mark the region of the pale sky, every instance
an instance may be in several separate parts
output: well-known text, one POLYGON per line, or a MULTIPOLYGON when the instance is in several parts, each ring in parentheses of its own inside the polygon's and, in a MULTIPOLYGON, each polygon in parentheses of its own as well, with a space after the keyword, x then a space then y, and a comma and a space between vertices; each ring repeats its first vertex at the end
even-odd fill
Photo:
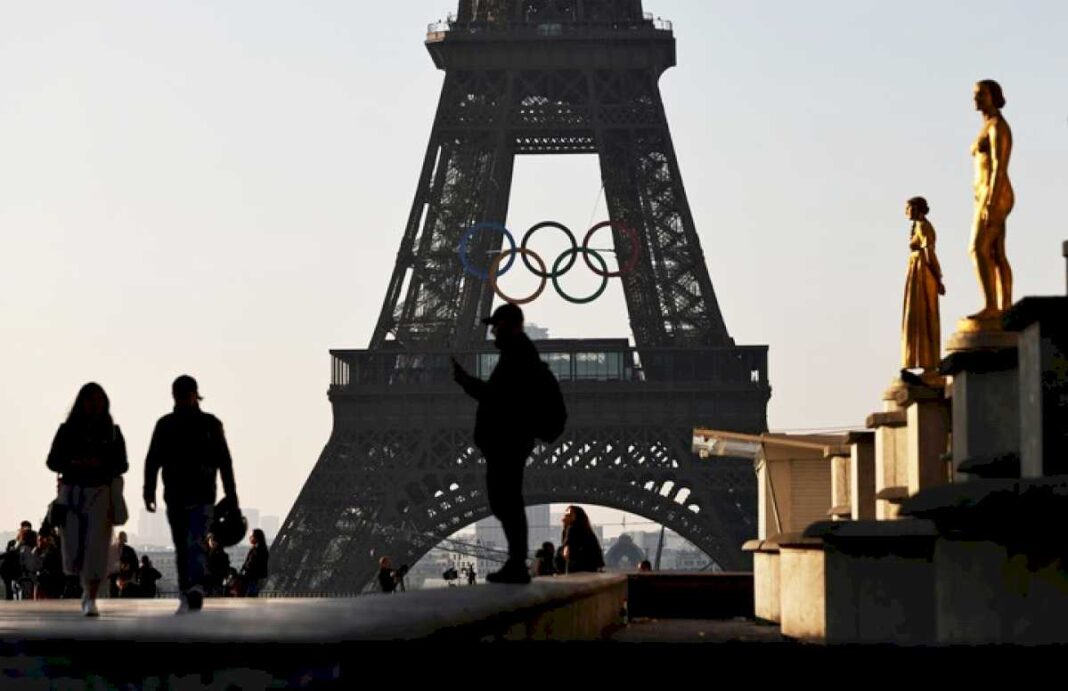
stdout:
MULTIPOLYGON (((409 210, 442 80, 423 48, 425 25, 455 10, 455 0, 272 2, 0 2, 0 478, 0 530, 41 517, 56 485, 44 464, 51 439, 82 384, 93 379, 106 387, 131 455, 127 497, 137 516, 144 456, 155 419, 170 410, 169 383, 181 372, 198 377, 207 409, 225 422, 243 505, 285 516, 330 435, 329 348, 366 348, 381 305, 409 210)), ((981 123, 970 99, 974 81, 993 77, 1003 85, 1016 146, 1011 168, 1018 203, 1008 223, 1008 255, 1015 270, 1017 295, 1064 293, 1063 211, 1068 153, 1068 4, 1054 1, 942 3, 869 0, 747 2, 646 0, 646 10, 675 22, 679 63, 660 84, 689 199, 727 327, 739 344, 770 344, 772 429, 861 426, 898 368, 900 311, 908 250, 904 200, 920 193, 928 198, 949 294, 942 301, 943 338, 981 302, 967 250, 972 209, 970 145, 981 123)), ((595 158, 519 158, 508 225, 521 231, 539 220, 558 220, 579 231, 605 216, 595 158)), ((574 308, 548 297, 527 309, 528 317, 561 338, 629 336, 621 289, 617 281, 596 305, 574 308)))

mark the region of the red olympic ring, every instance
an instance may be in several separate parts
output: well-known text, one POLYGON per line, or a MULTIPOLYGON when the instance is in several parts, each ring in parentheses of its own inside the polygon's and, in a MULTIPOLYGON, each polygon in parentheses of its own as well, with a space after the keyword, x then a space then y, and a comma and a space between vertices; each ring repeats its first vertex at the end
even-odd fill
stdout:
POLYGON ((625 265, 621 265, 619 271, 613 272, 605 272, 594 267, 590 260, 589 253, 583 252, 583 259, 593 273, 603 278, 611 278, 620 277, 633 271, 637 266, 640 243, 637 232, 631 227, 618 222, 606 221, 593 226, 587 233, 582 244, 582 250, 589 250, 589 242, 596 231, 609 226, 614 230, 618 230, 628 236, 630 240, 631 248, 629 259, 625 265))
POLYGON ((524 247, 506 249, 496 256, 491 263, 489 269, 489 282, 495 293, 504 301, 518 305, 528 304, 538 299, 547 286, 549 273, 543 259, 533 251, 524 247), (514 299, 500 291, 497 281, 499 268, 505 257, 514 254, 519 254, 524 257, 529 256, 533 258, 540 267, 540 284, 537 290, 527 298, 520 300, 514 299))

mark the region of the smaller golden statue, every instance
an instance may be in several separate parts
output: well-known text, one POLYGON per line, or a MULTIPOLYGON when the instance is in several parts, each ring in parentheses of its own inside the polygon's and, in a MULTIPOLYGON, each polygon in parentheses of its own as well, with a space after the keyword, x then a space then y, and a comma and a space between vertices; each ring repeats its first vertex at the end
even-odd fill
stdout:
POLYGON ((1000 85, 994 80, 982 80, 974 86, 975 108, 983 114, 983 125, 971 151, 975 161, 974 200, 975 212, 970 249, 985 302, 983 309, 970 317, 984 328, 1000 328, 995 319, 1012 305, 1012 271, 1005 253, 1006 220, 1014 205, 1014 193, 1008 174, 1008 167, 1012 149, 1012 133, 1000 110, 1006 102, 1000 85))
POLYGON ((945 294, 941 268, 935 251, 936 237, 935 230, 927 218, 929 207, 924 197, 913 197, 906 202, 906 216, 913 222, 910 239, 910 252, 903 305, 902 334, 903 370, 922 369, 924 379, 934 380, 938 377, 937 370, 941 357, 939 296, 945 294))

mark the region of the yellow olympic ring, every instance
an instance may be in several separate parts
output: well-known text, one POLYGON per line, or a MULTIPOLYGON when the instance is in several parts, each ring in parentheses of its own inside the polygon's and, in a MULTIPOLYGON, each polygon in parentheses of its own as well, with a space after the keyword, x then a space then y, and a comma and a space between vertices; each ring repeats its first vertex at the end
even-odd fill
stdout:
POLYGON ((547 268, 541 257, 532 250, 522 247, 502 251, 494 258, 489 268, 489 282, 494 291, 501 299, 513 304, 520 305, 528 304, 538 299, 547 286, 548 276, 547 268), (530 296, 522 300, 513 299, 500 290, 497 282, 499 267, 504 259, 514 253, 533 258, 540 267, 540 284, 537 290, 530 296))

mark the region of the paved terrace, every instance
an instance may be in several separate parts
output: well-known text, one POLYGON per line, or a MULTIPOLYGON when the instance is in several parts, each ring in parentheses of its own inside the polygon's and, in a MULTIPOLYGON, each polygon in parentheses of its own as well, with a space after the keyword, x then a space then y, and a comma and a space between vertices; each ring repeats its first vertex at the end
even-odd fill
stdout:
POLYGON ((738 577, 712 579, 720 596, 692 590, 700 584, 695 578, 595 574, 538 579, 528 586, 485 585, 343 599, 208 599, 202 612, 175 616, 176 600, 100 600, 101 618, 81 617, 78 601, 0 602, 0 688, 50 688, 94 688, 92 678, 107 680, 107 686, 206 688, 342 685, 376 679, 383 668, 396 679, 440 675, 444 670, 464 668, 476 660, 480 670, 518 662, 526 675, 542 664, 575 661, 603 680, 615 670, 629 680, 629 656, 654 654, 656 660, 743 670, 766 659, 817 661, 837 652, 821 646, 801 645, 782 638, 777 627, 758 624, 736 612, 738 599, 738 577), (488 641, 572 641, 570 645, 502 645, 469 647, 463 644, 488 641), (640 619, 624 620, 629 579, 632 612, 642 612, 640 619))

